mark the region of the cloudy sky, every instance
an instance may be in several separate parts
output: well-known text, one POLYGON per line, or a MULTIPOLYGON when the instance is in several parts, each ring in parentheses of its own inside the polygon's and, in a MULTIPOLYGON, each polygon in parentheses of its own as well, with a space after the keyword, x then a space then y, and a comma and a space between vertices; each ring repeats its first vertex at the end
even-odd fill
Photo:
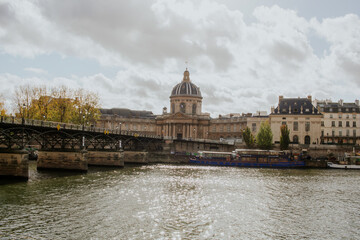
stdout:
POLYGON ((9 106, 15 88, 23 84, 55 86, 66 85, 72 88, 80 87, 94 91, 100 95, 102 107, 107 108, 117 107, 151 111, 160 115, 163 106, 169 107, 169 98, 172 88, 181 81, 187 62, 192 82, 199 86, 203 96, 203 112, 209 112, 213 118, 220 114, 265 111, 269 112, 271 106, 276 105, 280 94, 286 97, 305 97, 309 94, 318 99, 343 99, 348 102, 353 102, 360 97, 360 0, 207 0, 185 1, 167 0, 133 0, 129 1, 109 0, 105 1, 89 0, 36 0, 32 1, 18 0, 0 0, 0 93, 9 106))

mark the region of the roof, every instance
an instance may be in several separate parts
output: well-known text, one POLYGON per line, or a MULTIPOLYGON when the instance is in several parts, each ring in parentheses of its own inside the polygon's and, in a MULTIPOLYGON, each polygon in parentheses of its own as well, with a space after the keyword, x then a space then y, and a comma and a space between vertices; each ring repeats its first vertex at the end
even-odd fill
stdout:
POLYGON ((322 112, 331 113, 359 113, 360 111, 360 106, 355 103, 350 103, 336 102, 332 102, 322 101, 317 103, 318 107, 320 107, 320 111, 322 112))
POLYGON ((313 105, 310 98, 283 98, 279 99, 279 103, 277 107, 271 115, 277 114, 281 115, 285 114, 298 115, 319 115, 320 113, 313 105))
POLYGON ((114 108, 110 109, 100 109, 101 114, 105 116, 116 116, 128 118, 155 118, 156 116, 150 111, 144 111, 132 110, 124 108, 114 108))
POLYGON ((172 91, 170 97, 179 96, 191 96, 198 97, 202 98, 200 90, 197 86, 190 81, 190 77, 189 76, 190 74, 188 70, 186 69, 184 73, 183 81, 175 86, 172 91))

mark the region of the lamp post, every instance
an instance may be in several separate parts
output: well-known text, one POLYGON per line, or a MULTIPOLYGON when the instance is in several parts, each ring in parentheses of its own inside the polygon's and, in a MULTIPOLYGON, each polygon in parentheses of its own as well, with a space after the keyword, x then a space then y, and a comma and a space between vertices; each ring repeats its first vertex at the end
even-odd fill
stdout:
POLYGON ((25 124, 25 108, 26 106, 24 102, 23 106, 22 115, 22 124, 25 124))
POLYGON ((85 119, 85 115, 83 115, 83 130, 84 132, 85 119))
POLYGON ((193 138, 196 139, 196 134, 195 136, 196 132, 195 134, 196 129, 194 127, 193 132, 193 138))
POLYGON ((122 123, 120 121, 119 125, 120 129, 120 135, 121 133, 121 129, 122 123))

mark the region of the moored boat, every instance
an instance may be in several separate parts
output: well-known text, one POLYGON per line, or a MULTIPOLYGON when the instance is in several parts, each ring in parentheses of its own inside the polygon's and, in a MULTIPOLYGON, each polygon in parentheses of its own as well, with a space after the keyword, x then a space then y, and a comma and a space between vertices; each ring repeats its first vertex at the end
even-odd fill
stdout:
POLYGON ((301 158, 301 154, 295 154, 285 153, 281 151, 276 151, 245 149, 237 149, 232 152, 223 152, 203 151, 199 151, 197 156, 190 158, 190 163, 205 165, 227 166, 248 167, 273 168, 296 168, 305 167, 305 162, 301 158))
POLYGON ((356 169, 360 170, 360 156, 356 155, 355 156, 353 155, 345 154, 345 156, 335 162, 328 162, 327 165, 329 168, 342 169, 356 169))

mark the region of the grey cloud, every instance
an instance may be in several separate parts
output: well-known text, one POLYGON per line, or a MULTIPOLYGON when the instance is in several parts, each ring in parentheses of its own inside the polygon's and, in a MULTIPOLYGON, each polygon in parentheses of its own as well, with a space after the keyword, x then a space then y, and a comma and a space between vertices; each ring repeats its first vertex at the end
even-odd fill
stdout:
POLYGON ((282 63, 290 63, 288 62, 296 63, 300 63, 304 61, 308 57, 310 52, 308 47, 300 41, 296 47, 291 45, 287 42, 283 41, 275 41, 269 50, 270 50, 270 54, 278 61, 282 63))
MULTIPOLYGON (((112 0, 101 4, 94 0, 88 1, 56 1, 55 2, 43 1, 39 5, 44 15, 52 22, 60 28, 79 36, 92 39, 94 42, 99 44, 109 51, 114 51, 125 59, 134 63, 161 64, 168 58, 194 59, 198 56, 207 56, 214 62, 217 69, 225 69, 229 67, 233 60, 232 55, 226 47, 220 46, 216 43, 217 38, 222 37, 233 39, 237 37, 234 30, 219 26, 233 25, 231 17, 222 18, 223 22, 216 22, 210 26, 206 25, 201 26, 201 30, 193 21, 168 11, 165 16, 168 21, 169 25, 164 27, 157 17, 155 12, 151 8, 153 1, 138 1, 125 2, 112 0), (194 40, 189 42, 187 39, 194 40)), ((213 20, 217 21, 216 14, 213 20)))

